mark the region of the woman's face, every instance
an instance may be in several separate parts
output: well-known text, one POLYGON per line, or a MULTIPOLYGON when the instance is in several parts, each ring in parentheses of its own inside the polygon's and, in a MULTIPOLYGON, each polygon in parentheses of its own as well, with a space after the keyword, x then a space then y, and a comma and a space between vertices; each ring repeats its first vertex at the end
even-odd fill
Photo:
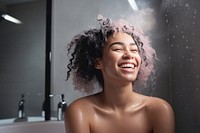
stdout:
POLYGON ((141 58, 139 54, 138 48, 135 42, 131 36, 125 33, 119 32, 117 32, 108 38, 107 43, 104 48, 103 51, 103 56, 101 60, 99 62, 97 66, 97 69, 101 69, 104 79, 105 82, 111 80, 109 81, 120 82, 131 82, 135 80, 139 71, 141 62, 141 58))

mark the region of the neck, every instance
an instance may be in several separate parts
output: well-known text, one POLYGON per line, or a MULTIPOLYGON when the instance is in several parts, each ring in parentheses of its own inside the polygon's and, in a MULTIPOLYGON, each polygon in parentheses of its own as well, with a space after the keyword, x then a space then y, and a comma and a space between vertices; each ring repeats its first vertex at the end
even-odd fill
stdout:
POLYGON ((102 94, 104 102, 107 106, 112 108, 114 109, 125 108, 129 106, 129 105, 133 103, 134 99, 134 94, 135 94, 132 89, 132 83, 125 85, 121 85, 117 84, 119 85, 114 84, 116 85, 111 85, 105 84, 105 86, 102 94))

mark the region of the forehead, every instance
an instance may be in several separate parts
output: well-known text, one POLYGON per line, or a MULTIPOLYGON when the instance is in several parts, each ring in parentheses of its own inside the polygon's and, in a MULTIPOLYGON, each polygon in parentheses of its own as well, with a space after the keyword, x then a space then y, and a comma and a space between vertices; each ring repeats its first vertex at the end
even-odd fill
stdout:
POLYGON ((119 32, 115 32, 113 35, 109 36, 107 40, 107 44, 109 45, 115 42, 120 42, 124 44, 131 44, 135 43, 135 42, 132 37, 133 36, 128 35, 127 33, 119 32))

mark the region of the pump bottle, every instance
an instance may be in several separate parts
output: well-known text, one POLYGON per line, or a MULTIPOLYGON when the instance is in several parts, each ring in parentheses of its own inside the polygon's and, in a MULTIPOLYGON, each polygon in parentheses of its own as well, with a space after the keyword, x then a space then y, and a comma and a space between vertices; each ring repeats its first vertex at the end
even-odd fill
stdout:
POLYGON ((20 119, 25 117, 25 115, 24 108, 25 108, 24 105, 25 107, 24 103, 25 105, 24 94, 21 94, 21 100, 19 101, 18 108, 18 118, 20 118, 20 119))
POLYGON ((58 103, 57 110, 57 120, 60 121, 64 119, 64 113, 67 106, 67 104, 64 99, 64 94, 61 94, 60 97, 60 102, 58 103))

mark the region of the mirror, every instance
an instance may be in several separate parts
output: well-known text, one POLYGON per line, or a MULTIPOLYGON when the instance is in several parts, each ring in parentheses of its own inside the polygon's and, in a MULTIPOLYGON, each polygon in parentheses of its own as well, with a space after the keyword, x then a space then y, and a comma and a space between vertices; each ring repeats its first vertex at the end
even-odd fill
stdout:
POLYGON ((20 108, 24 108, 25 115, 25 119, 22 121, 44 121, 44 117, 42 113, 42 106, 45 96, 45 60, 46 20, 46 0, 0 0, 0 10, 2 14, 7 14, 21 21, 21 23, 17 24, 5 19, 1 19, 0 26, 0 107, 1 105, 0 114, 0 124, 11 123, 17 119, 15 118, 21 117, 22 114, 17 110, 20 108), (19 105, 22 98, 22 94, 25 102, 19 105))

